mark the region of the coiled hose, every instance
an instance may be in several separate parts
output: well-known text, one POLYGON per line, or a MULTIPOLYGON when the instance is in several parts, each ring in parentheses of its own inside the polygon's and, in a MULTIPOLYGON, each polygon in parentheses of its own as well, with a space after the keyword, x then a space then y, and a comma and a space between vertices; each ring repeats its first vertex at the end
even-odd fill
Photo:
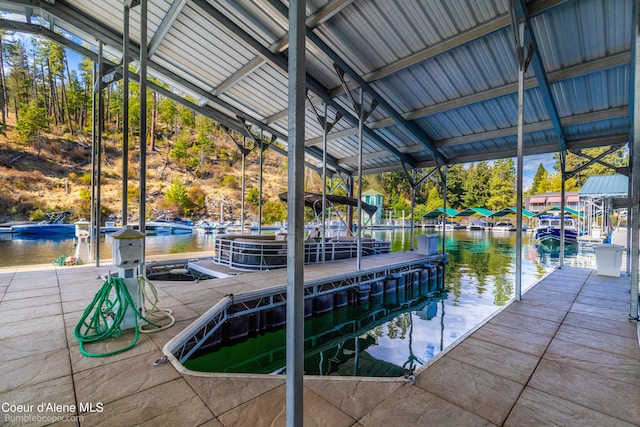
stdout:
POLYGON ((145 300, 152 301, 152 307, 145 310, 152 316, 158 318, 171 318, 170 323, 162 327, 146 318, 136 309, 135 304, 122 278, 109 276, 90 304, 85 310, 74 331, 74 336, 80 343, 79 349, 82 355, 89 357, 104 357, 120 353, 130 349, 138 343, 139 333, 151 333, 166 329, 175 323, 171 310, 157 308, 158 297, 155 288, 147 278, 143 276, 139 277, 139 292, 146 297, 145 300), (135 335, 133 341, 122 348, 103 353, 92 353, 85 350, 84 344, 97 342, 110 338, 116 338, 122 335, 121 325, 128 309, 133 310, 135 325, 135 335), (147 288, 151 290, 153 299, 147 294, 147 288), (145 329, 146 324, 151 325, 154 329, 145 329), (138 326, 138 319, 144 321, 142 325, 138 326))

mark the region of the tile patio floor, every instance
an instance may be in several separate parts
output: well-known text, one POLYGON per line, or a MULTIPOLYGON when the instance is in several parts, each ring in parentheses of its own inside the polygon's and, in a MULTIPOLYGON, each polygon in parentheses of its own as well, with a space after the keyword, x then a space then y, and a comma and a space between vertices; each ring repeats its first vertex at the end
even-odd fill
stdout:
MULTIPOLYGON (((566 267, 549 275, 528 291, 521 301, 511 304, 448 351, 442 353, 417 374, 413 385, 398 379, 336 378, 305 378, 304 403, 305 426, 408 426, 412 425, 451 426, 497 425, 514 426, 542 425, 617 426, 640 425, 640 355, 636 324, 628 321, 629 277, 613 278, 597 276, 594 270, 566 267)), ((282 279, 283 271, 196 283, 156 282, 162 307, 172 308, 178 323, 164 332, 142 335, 138 344, 128 352, 105 358, 88 358, 81 355, 72 332, 83 311, 104 281, 97 278, 108 271, 109 264, 102 267, 88 266, 72 267, 34 266, 0 268, 0 425, 35 425, 126 426, 276 426, 285 424, 285 392, 284 377, 234 377, 212 378, 180 375, 171 364, 153 365, 165 343, 227 293, 251 289, 282 279), (63 408, 37 408, 40 403, 58 403, 63 408), (21 403, 34 408, 10 408, 21 403)), ((339 266, 304 272, 307 277, 336 274, 339 266)), ((121 347, 123 338, 116 343, 108 343, 107 348, 121 347)))

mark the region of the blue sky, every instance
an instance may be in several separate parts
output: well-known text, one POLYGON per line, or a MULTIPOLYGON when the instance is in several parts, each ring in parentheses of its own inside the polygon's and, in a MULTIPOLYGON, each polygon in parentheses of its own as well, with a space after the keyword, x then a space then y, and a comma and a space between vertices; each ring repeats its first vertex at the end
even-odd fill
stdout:
MULTIPOLYGON (((550 174, 555 172, 553 168, 555 161, 551 152, 546 154, 541 154, 525 156, 523 160, 523 186, 526 190, 532 183, 536 172, 541 163, 550 174)), ((514 158, 514 164, 518 160, 514 158)))

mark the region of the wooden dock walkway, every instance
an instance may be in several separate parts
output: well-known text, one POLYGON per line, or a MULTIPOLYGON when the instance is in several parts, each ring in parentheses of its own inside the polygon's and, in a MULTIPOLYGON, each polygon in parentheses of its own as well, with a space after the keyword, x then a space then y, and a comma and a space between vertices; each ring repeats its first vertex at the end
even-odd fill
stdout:
MULTIPOLYGON (((417 372, 414 385, 399 379, 305 377, 305 426, 456 425, 537 425, 623 426, 640 425, 640 355, 636 324, 628 321, 629 277, 611 278, 598 276, 591 269, 565 268, 551 273, 528 291, 520 302, 513 302, 485 324, 477 328, 417 372)), ((237 375, 215 378, 180 375, 171 364, 153 365, 165 343, 226 294, 256 289, 286 272, 282 270, 199 282, 156 282, 162 306, 172 309, 177 321, 173 328, 157 333, 144 335, 132 350, 106 358, 82 357, 72 332, 83 311, 103 282, 97 278, 110 270, 108 263, 103 266, 55 267, 47 265, 0 268, 0 406, 0 425, 138 425, 242 426, 285 425, 285 384, 284 377, 237 375), (58 408, 37 408, 39 403, 63 405, 58 408)), ((306 279, 336 274, 354 266, 346 264, 305 268, 306 279)), ((407 253, 389 254, 389 263, 395 256, 406 260, 407 253)), ((362 262, 376 262, 373 257, 365 257, 362 262)), ((112 346, 121 347, 123 338, 112 346)))

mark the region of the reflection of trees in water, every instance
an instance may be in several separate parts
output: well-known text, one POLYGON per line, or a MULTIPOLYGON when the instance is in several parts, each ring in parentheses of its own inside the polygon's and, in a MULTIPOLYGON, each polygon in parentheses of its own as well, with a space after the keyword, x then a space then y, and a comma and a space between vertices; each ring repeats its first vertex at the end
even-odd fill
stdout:
MULTIPOLYGON (((481 297, 491 286, 495 304, 501 306, 507 302, 513 293, 515 282, 514 274, 515 270, 514 260, 515 250, 515 233, 502 236, 494 236, 489 233, 483 233, 481 238, 473 240, 466 238, 462 232, 455 233, 447 238, 446 247, 449 257, 449 265, 445 267, 446 285, 449 292, 449 298, 453 304, 458 306, 463 284, 471 284, 475 286, 476 294, 481 297)), ((533 260, 531 273, 538 279, 542 278, 546 273, 545 265, 533 260)))
POLYGON ((494 304, 497 306, 503 306, 510 298, 513 291, 513 286, 512 281, 510 275, 497 275, 495 280, 494 295, 494 304))
POLYGON ((400 337, 401 339, 405 339, 407 335, 407 333, 411 325, 411 320, 410 313, 404 313, 394 319, 394 322, 398 328, 400 328, 401 332, 400 337))

